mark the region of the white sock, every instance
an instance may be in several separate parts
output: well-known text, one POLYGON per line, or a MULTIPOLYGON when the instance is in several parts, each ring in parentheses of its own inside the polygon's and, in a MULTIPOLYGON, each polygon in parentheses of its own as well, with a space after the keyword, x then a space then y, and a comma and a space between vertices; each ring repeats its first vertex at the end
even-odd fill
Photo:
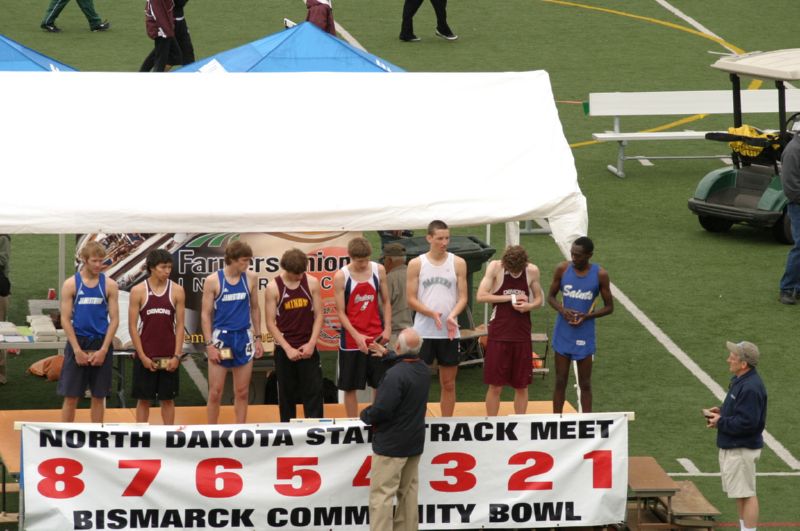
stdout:
POLYGON ((741 527, 742 531, 756 531, 757 529, 756 527, 750 528, 746 527, 743 523, 741 527))
POLYGON ((740 531, 744 531, 746 529, 745 526, 744 521, 743 519, 739 519, 740 529, 740 531))

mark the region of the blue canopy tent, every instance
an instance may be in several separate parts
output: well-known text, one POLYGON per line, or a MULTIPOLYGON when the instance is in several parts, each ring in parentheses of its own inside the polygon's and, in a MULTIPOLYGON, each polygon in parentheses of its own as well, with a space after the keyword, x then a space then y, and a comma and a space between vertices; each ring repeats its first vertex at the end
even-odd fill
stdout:
POLYGON ((75 69, 24 46, 17 42, 0 34, 0 70, 7 71, 75 71, 75 69))
POLYGON ((197 72, 213 60, 228 72, 403 72, 404 70, 378 57, 353 47, 344 41, 327 33, 310 23, 305 22, 291 28, 233 49, 216 54, 175 70, 175 72, 197 72))

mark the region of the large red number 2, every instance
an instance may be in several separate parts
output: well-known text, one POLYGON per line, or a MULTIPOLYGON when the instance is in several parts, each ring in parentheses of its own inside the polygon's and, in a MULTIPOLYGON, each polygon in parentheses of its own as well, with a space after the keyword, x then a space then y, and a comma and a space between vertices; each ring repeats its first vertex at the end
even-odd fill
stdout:
POLYGON ((477 481, 475 476, 469 471, 476 467, 476 460, 472 455, 464 453, 453 452, 438 455, 433 458, 431 464, 444 464, 455 462, 455 466, 444 470, 443 473, 446 477, 454 478, 456 482, 452 483, 448 481, 431 481, 430 484, 433 489, 442 492, 461 492, 469 490, 475 486, 477 481))
POLYGON ((586 459, 592 460, 593 464, 593 489, 608 489, 612 488, 612 454, 611 450, 597 450, 588 453, 583 456, 586 459))
POLYGON ((551 490, 553 485, 552 481, 526 481, 531 477, 547 473, 553 468, 554 461, 552 455, 542 452, 533 451, 519 453, 509 457, 509 465, 517 465, 526 464, 533 459, 534 464, 512 474, 508 482, 508 490, 513 491, 536 490, 551 490))
POLYGON ((238 474, 231 472, 218 472, 218 468, 225 470, 242 468, 241 462, 228 458, 211 458, 201 461, 198 465, 196 471, 196 487, 198 492, 205 497, 214 498, 226 498, 234 496, 240 493, 243 487, 243 483, 242 479, 238 474))
POLYGON ((294 468, 301 466, 313 466, 318 464, 318 457, 277 457, 277 479, 284 480, 289 480, 289 483, 277 484, 274 485, 275 490, 280 494, 294 497, 311 495, 318 491, 321 486, 322 479, 318 472, 308 469, 294 468), (295 488, 291 481, 293 477, 299 477, 301 481, 299 486, 295 488))
POLYGON ((38 473, 44 478, 39 483, 37 487, 39 493, 46 497, 51 498, 62 499, 71 498, 79 495, 85 490, 85 485, 83 481, 77 477, 83 470, 82 464, 76 460, 64 458, 55 458, 41 462, 38 467, 38 473))
POLYGON ((134 468, 139 470, 121 496, 143 496, 146 491, 153 482, 161 467, 161 460, 120 460, 118 465, 120 469, 134 468))

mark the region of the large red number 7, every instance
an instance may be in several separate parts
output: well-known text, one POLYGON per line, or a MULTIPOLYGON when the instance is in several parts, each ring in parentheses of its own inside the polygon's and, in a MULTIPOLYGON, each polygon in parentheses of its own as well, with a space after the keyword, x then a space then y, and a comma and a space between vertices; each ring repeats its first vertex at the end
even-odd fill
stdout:
POLYGON ((135 468, 139 470, 121 496, 143 496, 146 491, 153 482, 161 467, 161 460, 120 460, 118 465, 120 469, 135 468))
POLYGON ((288 483, 276 484, 274 486, 275 490, 280 494, 294 497, 311 495, 315 493, 320 489, 322 480, 318 472, 308 469, 300 469, 294 467, 305 466, 313 466, 318 464, 318 457, 277 457, 277 479, 290 481, 288 483), (299 477, 301 481, 299 487, 294 487, 291 481, 293 477, 299 477))

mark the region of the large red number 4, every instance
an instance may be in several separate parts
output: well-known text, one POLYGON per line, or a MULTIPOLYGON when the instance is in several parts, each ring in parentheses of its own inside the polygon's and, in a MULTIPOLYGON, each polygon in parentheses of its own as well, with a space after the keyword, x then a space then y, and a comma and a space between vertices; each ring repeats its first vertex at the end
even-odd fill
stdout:
POLYGON ((358 471, 352 482, 352 487, 370 487, 370 479, 368 475, 371 469, 371 454, 365 458, 365 459, 358 471))
POLYGON ((456 482, 452 483, 448 481, 431 481, 430 484, 433 489, 442 492, 461 492, 469 490, 475 486, 477 481, 475 475, 469 472, 476 466, 476 460, 472 455, 464 453, 453 452, 438 455, 433 458, 431 464, 447 464, 455 461, 455 466, 444 470, 443 472, 444 476, 454 478, 456 482))
POLYGON ((533 460, 534 464, 512 474, 508 482, 508 490, 513 491, 536 490, 551 490, 553 485, 552 481, 528 481, 528 478, 549 472, 553 467, 554 460, 551 455, 543 452, 531 451, 512 455, 509 459, 508 465, 521 465, 533 460))
POLYGON ((120 460, 118 465, 120 469, 134 468, 139 470, 121 496, 129 496, 134 497, 143 496, 146 491, 153 482, 161 467, 161 460, 120 460))
POLYGON ((314 466, 318 464, 318 457, 277 457, 277 479, 282 480, 289 480, 289 483, 275 484, 274 487, 277 492, 282 495, 296 497, 310 495, 316 493, 320 489, 322 480, 321 476, 315 470, 295 468, 301 466, 314 466), (300 485, 296 488, 291 481, 293 477, 300 477, 300 485))
POLYGON ((64 458, 55 458, 41 462, 38 467, 38 472, 43 478, 36 487, 39 493, 48 498, 65 499, 77 496, 83 492, 85 488, 84 482, 77 477, 83 470, 82 464, 76 460, 64 458))
POLYGON ((237 469, 241 469, 243 465, 239 461, 228 458, 211 458, 203 460, 199 463, 196 469, 196 487, 198 492, 205 497, 214 498, 226 498, 234 496, 240 493, 243 487, 243 482, 241 477, 237 474, 233 472, 218 472, 218 467, 224 470, 237 469))
POLYGON ((612 488, 612 454, 611 450, 597 450, 588 453, 583 456, 586 459, 592 460, 593 464, 593 489, 608 489, 612 488))

